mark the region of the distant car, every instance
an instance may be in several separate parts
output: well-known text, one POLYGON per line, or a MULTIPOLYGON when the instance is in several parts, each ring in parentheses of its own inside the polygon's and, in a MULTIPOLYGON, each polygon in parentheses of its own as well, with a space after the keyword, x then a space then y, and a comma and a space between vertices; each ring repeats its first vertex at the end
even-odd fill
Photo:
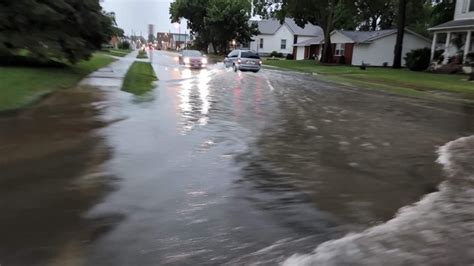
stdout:
POLYGON ((208 61, 207 57, 203 55, 200 51, 194 50, 183 50, 179 56, 179 60, 180 64, 187 66, 185 67, 198 68, 204 68, 208 65, 208 61))
POLYGON ((258 72, 261 68, 262 62, 260 56, 256 53, 252 51, 248 50, 234 50, 224 59, 224 63, 226 67, 232 67, 236 73, 238 70, 243 71, 247 71, 258 72))

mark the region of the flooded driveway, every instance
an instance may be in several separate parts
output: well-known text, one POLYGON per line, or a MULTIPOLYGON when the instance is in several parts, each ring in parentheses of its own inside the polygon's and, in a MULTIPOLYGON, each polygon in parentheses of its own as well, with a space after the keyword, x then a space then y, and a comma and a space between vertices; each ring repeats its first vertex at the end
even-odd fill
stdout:
POLYGON ((399 208, 417 201, 425 194, 433 192, 444 177, 436 162, 436 149, 448 141, 474 133, 474 117, 472 109, 464 106, 446 105, 334 85, 311 75, 265 70, 258 73, 235 73, 218 64, 203 70, 191 70, 180 67, 173 53, 155 52, 153 65, 160 80, 152 93, 139 97, 104 86, 98 89, 86 88, 59 93, 41 105, 12 117, 0 117, 0 265, 207 265, 259 263, 273 265, 296 253, 308 253, 323 242, 385 222, 393 217, 399 208))

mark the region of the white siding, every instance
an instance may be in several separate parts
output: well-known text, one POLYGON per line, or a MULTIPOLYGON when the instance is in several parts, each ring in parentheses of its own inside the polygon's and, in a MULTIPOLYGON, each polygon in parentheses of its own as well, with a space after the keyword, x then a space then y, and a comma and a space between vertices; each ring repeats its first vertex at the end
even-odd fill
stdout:
POLYGON ((296 61, 297 60, 304 60, 305 47, 297 47, 296 61))
POLYGON ((456 3, 455 14, 454 18, 455 20, 464 19, 474 19, 474 12, 469 12, 469 1, 474 1, 474 0, 457 0, 456 3), (463 5, 466 5, 467 7, 467 12, 465 13, 463 13, 463 5), (465 3, 463 2, 466 1, 465 3))
MULTIPOLYGON (((387 62, 389 67, 393 64, 394 56, 394 49, 396 41, 396 33, 391 35, 377 40, 370 44, 356 44, 354 48, 352 65, 361 65, 362 61, 367 64, 374 66, 383 66, 384 62, 387 62)), ((431 48, 431 43, 424 39, 414 35, 407 32, 404 37, 403 51, 402 56, 404 58, 408 52, 414 49, 427 48, 431 48)), ((405 65, 405 61, 403 58, 402 64, 405 65)))
POLYGON ((284 54, 293 54, 293 44, 294 36, 292 32, 288 28, 286 25, 282 25, 275 34, 271 35, 261 35, 253 36, 252 39, 256 41, 250 43, 250 49, 262 54, 270 54, 273 50, 284 54), (281 49, 280 47, 282 39, 286 39, 286 49, 281 49), (263 49, 259 47, 260 40, 262 37, 264 40, 264 44, 263 49))

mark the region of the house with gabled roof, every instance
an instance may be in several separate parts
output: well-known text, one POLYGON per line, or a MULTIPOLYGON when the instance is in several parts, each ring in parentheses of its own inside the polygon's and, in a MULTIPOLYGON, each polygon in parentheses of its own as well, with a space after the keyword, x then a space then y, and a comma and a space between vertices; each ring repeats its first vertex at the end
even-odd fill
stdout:
MULTIPOLYGON (((366 31, 348 31, 336 30, 331 33, 331 38, 333 53, 333 62, 336 63, 350 65, 362 65, 362 64, 374 66, 392 66, 394 59, 394 50, 396 42, 397 29, 388 29, 390 30, 366 31)), ((428 48, 431 46, 431 40, 405 28, 402 57, 403 59, 409 51, 417 49, 428 48)))
POLYGON ((455 9, 454 20, 435 26, 429 29, 434 35, 432 45, 432 50, 431 59, 438 59, 434 58, 437 50, 442 50, 442 54, 444 59, 442 63, 446 64, 452 61, 459 61, 458 64, 465 60, 469 54, 474 53, 474 0, 457 0, 455 9))
POLYGON ((269 55, 274 51, 285 55, 290 54, 296 54, 296 48, 295 44, 309 40, 316 37, 323 38, 324 34, 321 27, 308 23, 303 27, 298 26, 294 20, 290 18, 286 18, 281 24, 279 20, 271 19, 256 21, 252 21, 257 23, 260 34, 252 37, 252 40, 248 47, 263 56, 269 55))

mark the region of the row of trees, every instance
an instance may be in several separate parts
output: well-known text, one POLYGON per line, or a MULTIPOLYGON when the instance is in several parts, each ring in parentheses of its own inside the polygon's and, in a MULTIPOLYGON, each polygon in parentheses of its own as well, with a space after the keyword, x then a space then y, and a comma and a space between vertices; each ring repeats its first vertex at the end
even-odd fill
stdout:
POLYGON ((114 14, 103 11, 98 0, 17 0, 13 1, 7 0, 0 0, 0 56, 13 56, 19 53, 26 53, 30 56, 39 60, 60 59, 66 59, 72 63, 89 58, 94 50, 100 49, 102 44, 109 41, 112 36, 122 36, 124 31, 117 27, 114 14))
POLYGON ((266 17, 275 17, 282 19, 287 16, 293 17, 299 25, 303 25, 308 22, 319 25, 324 29, 326 44, 323 51, 322 62, 330 62, 332 58, 332 54, 330 42, 330 34, 334 29, 361 30, 382 30, 397 27, 398 31, 397 42, 395 48, 395 54, 394 67, 400 69, 401 65, 403 37, 404 33, 403 29, 407 26, 422 34, 427 34, 427 27, 438 24, 452 19, 455 2, 452 0, 254 0, 258 13, 266 17))
MULTIPOLYGON (((402 29, 406 26, 422 34, 427 35, 427 30, 430 26, 442 23, 453 18, 455 2, 451 0, 234 0, 178 0, 171 4, 170 12, 172 21, 177 22, 182 18, 188 19, 191 30, 198 35, 200 47, 207 47, 207 43, 219 44, 220 48, 227 47, 229 40, 234 39, 243 42, 248 42, 256 31, 255 27, 247 23, 250 16, 251 2, 255 6, 254 13, 266 18, 273 17, 282 20, 286 17, 293 17, 298 24, 302 26, 309 22, 320 26, 324 29, 326 42, 330 44, 329 34, 335 29, 358 30, 382 30, 396 27, 402 29)), ((396 55, 394 67, 401 67, 401 56, 404 30, 400 30, 395 51, 396 55)), ((322 62, 330 62, 332 58, 331 45, 324 45, 322 62)))
POLYGON ((231 41, 234 40, 241 43, 250 41, 252 36, 258 34, 257 24, 248 23, 251 16, 252 3, 251 0, 177 0, 171 4, 170 9, 171 18, 172 22, 180 22, 182 18, 188 19, 188 26, 197 36, 195 43, 201 49, 206 49, 210 42, 216 51, 226 52, 231 41))

